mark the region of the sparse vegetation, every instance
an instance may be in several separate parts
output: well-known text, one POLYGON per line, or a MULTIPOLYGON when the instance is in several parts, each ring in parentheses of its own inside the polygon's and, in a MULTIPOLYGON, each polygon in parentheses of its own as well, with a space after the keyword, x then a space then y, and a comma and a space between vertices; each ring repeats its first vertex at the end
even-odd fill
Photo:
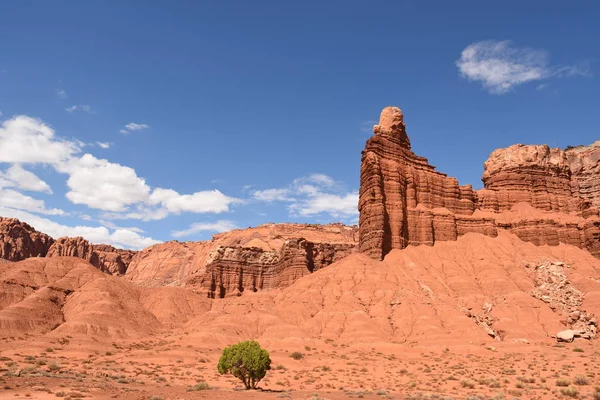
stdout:
POLYGON ((465 388, 472 389, 475 387, 475 383, 469 380, 462 380, 461 383, 461 387, 465 388))
POLYGON ((198 383, 192 387, 187 390, 190 391, 199 391, 206 390, 210 389, 210 388, 209 384, 203 381, 198 383))
POLYGON ((52 372, 56 372, 56 371, 60 370, 60 367, 56 362, 52 361, 48 366, 48 370, 52 372))
POLYGON ((556 386, 562 387, 566 387, 569 386, 570 382, 569 380, 564 378, 561 378, 556 380, 556 386))
POLYGON ((573 398, 575 398, 579 396, 579 392, 577 388, 573 387, 568 387, 564 388, 561 388, 560 393, 565 396, 573 398))
POLYGON ((589 380, 587 376, 583 375, 580 374, 575 377, 574 382, 577 385, 587 385, 589 384, 589 380))
POLYGON ((296 360, 300 360, 300 359, 304 358, 304 355, 300 352, 294 352, 290 354, 290 357, 296 360))

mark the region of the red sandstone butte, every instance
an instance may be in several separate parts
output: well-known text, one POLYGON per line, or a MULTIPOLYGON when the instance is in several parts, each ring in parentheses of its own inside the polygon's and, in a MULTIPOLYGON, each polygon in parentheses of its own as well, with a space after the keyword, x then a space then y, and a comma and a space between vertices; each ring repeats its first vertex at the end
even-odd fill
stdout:
POLYGON ((375 259, 381 259, 393 249, 401 249, 411 245, 432 245, 437 241, 455 240, 466 233, 473 232, 495 237, 500 229, 509 230, 523 240, 537 245, 567 243, 587 250, 600 258, 600 223, 597 206, 600 201, 600 183, 597 177, 600 148, 598 142, 588 147, 581 146, 565 150, 552 149, 545 145, 517 145, 494 151, 484 165, 485 169, 483 176, 484 189, 475 192, 470 185, 460 186, 457 180, 435 170, 425 158, 417 156, 412 152, 401 109, 388 107, 382 111, 379 124, 373 127, 374 135, 367 141, 362 157, 359 203, 359 250, 375 259))

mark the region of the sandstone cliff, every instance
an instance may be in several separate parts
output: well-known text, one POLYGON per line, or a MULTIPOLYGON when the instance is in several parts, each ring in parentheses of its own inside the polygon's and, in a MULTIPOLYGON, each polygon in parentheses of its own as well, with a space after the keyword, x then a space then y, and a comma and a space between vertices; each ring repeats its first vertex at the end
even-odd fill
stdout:
POLYGON ((19 261, 31 257, 44 257, 47 253, 48 249, 54 240, 49 236, 43 233, 37 231, 29 225, 21 222, 17 219, 0 217, 0 258, 12 261, 19 261))
POLYGON ((112 246, 103 244, 97 245, 93 245, 82 237, 63 237, 56 240, 48 250, 47 257, 70 256, 81 258, 89 262, 101 271, 112 274, 124 274, 131 260, 136 252, 131 250, 117 249, 112 246))
POLYGON ((470 185, 460 186, 456 180, 436 171, 425 159, 414 154, 411 150, 402 113, 398 108, 388 107, 382 111, 379 124, 374 126, 374 136, 369 139, 362 154, 361 177, 359 200, 360 222, 360 251, 376 259, 381 259, 394 248, 401 249, 409 245, 432 245, 437 241, 456 240, 458 236, 474 232, 496 237, 499 229, 509 230, 523 240, 539 245, 565 243, 586 249, 596 256, 600 256, 600 223, 597 206, 600 201, 600 183, 597 178, 600 149, 597 144, 587 147, 582 146, 566 150, 552 149, 545 145, 537 146, 516 145, 494 151, 484 165, 485 170, 483 175, 484 189, 475 192, 470 185))
POLYGON ((17 219, 0 217, 0 258, 11 261, 19 261, 31 257, 44 257, 73 256, 86 260, 101 271, 112 274, 124 274, 135 252, 130 250, 117 249, 109 245, 93 245, 81 237, 70 238, 63 237, 56 240, 47 235, 36 230, 28 224, 21 222, 17 219))
POLYGON ((266 224, 258 227, 232 231, 214 236, 211 241, 182 243, 172 242, 156 245, 141 251, 133 258, 125 276, 136 283, 149 286, 168 285, 189 285, 208 293, 208 297, 222 297, 237 295, 246 290, 254 291, 287 286, 297 279, 331 264, 355 251, 357 242, 357 228, 337 224, 327 225, 283 224, 266 224))

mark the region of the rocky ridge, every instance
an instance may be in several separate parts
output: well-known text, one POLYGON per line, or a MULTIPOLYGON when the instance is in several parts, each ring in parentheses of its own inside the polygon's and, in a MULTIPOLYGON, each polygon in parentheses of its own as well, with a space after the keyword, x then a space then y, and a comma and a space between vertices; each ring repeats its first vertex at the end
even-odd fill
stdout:
POLYGON ((95 267, 104 272, 112 274, 124 274, 133 256, 136 252, 131 250, 117 249, 112 246, 103 244, 93 245, 82 237, 62 237, 55 240, 46 234, 39 232, 29 225, 16 219, 0 217, 0 259, 11 261, 20 261, 32 257, 51 257, 72 256, 86 260, 95 267))
POLYGON ((156 245, 141 251, 133 258, 125 277, 139 284, 148 286, 181 285, 192 286, 214 298, 220 298, 239 295, 246 290, 253 291, 288 286, 297 279, 327 266, 356 251, 357 237, 357 228, 339 224, 323 225, 289 224, 267 224, 252 228, 232 231, 215 235, 211 241, 182 243, 174 241, 156 245))
POLYGON ((362 157, 359 203, 360 218, 359 249, 375 259, 381 259, 393 249, 401 249, 411 245, 432 245, 437 241, 455 240, 466 233, 473 232, 495 237, 500 229, 508 230, 523 240, 537 245, 567 243, 587 250, 600 258, 600 222, 597 205, 600 201, 600 185, 597 178, 600 158, 600 143, 563 150, 550 148, 546 145, 536 146, 517 145, 494 151, 484 165, 484 189, 474 191, 470 185, 460 186, 457 180, 435 170, 426 159, 412 153, 402 111, 395 107, 387 107, 382 111, 379 124, 373 127, 374 136, 367 141, 362 157))
POLYGON ((56 240, 48 250, 47 257, 69 256, 81 258, 85 260, 103 272, 121 275, 125 273, 130 262, 133 257, 137 252, 132 250, 118 249, 112 246, 103 244, 93 245, 82 237, 63 237, 56 240))
POLYGON ((11 261, 19 261, 31 257, 45 257, 54 240, 49 236, 43 233, 37 231, 29 225, 21 222, 17 219, 0 217, 0 258, 11 261))

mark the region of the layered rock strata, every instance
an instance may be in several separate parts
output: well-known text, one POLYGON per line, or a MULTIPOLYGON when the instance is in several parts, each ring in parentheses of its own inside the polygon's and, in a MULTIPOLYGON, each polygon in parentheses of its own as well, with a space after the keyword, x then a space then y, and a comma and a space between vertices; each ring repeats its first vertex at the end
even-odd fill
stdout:
POLYGON ((103 244, 93 245, 81 237, 70 238, 65 236, 56 240, 46 234, 39 232, 29 225, 13 218, 0 218, 0 258, 11 261, 20 261, 32 257, 44 257, 73 256, 86 260, 101 271, 112 274, 124 274, 136 251, 119 249, 103 244))
POLYGON ((586 249, 596 256, 600 257, 600 223, 597 206, 600 201, 600 186, 599 177, 600 142, 588 147, 582 146, 566 150, 552 149, 545 145, 537 146, 516 145, 494 151, 484 165, 484 189, 475 192, 470 185, 460 186, 456 179, 436 171, 425 158, 417 156, 412 152, 402 113, 397 107, 387 107, 382 112, 379 124, 374 126, 374 136, 369 139, 362 154, 361 177, 359 200, 360 221, 359 250, 376 259, 381 259, 392 249, 402 249, 409 245, 432 245, 437 241, 455 240, 469 231, 495 237, 499 229, 509 230, 523 240, 539 245, 565 243, 586 249))
POLYGON ((131 250, 118 249, 112 246, 103 244, 93 245, 82 237, 63 237, 56 240, 48 250, 47 257, 70 256, 81 258, 89 262, 101 271, 112 274, 124 274, 131 260, 136 252, 131 250))
POLYGON ((284 224, 267 224, 258 227, 232 231, 214 236, 211 241, 182 243, 170 242, 153 246, 138 253, 133 259, 125 276, 138 284, 150 286, 181 285, 195 286, 197 290, 207 293, 208 297, 219 298, 238 295, 247 290, 252 291, 288 286, 297 279, 327 266, 356 251, 357 243, 357 228, 338 224, 324 225, 284 224))

